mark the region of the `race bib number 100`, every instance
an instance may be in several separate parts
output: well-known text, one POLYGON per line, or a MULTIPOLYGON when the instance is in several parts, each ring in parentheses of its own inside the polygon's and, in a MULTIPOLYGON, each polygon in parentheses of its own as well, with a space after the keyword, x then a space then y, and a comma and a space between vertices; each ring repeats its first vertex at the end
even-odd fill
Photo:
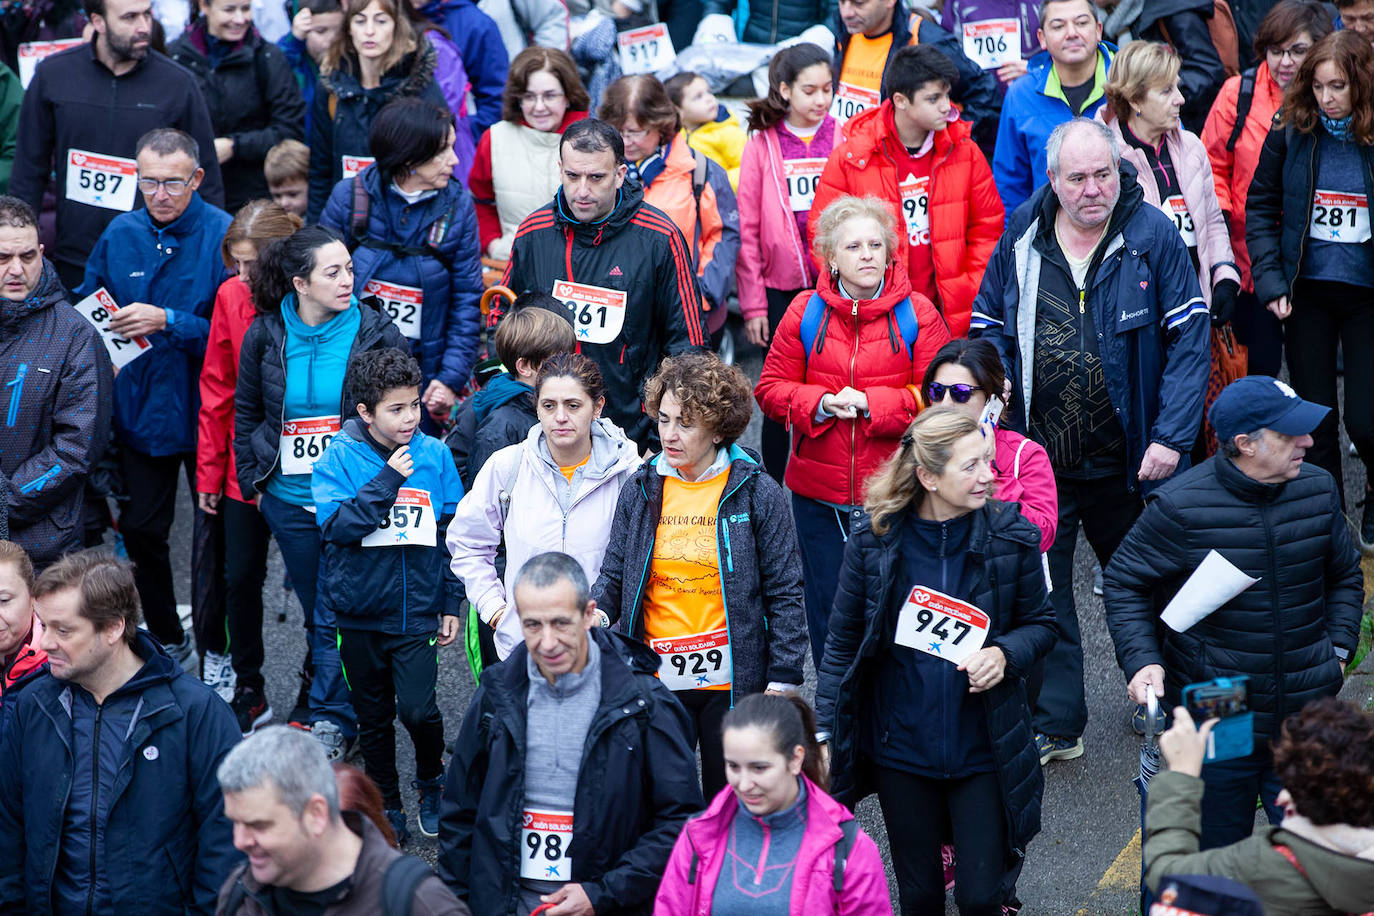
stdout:
POLYGON ((654 73, 675 61, 675 51, 666 26, 660 22, 646 27, 621 32, 617 37, 622 71, 626 74, 654 73))
POLYGON ((990 623, 989 617, 975 606, 934 590, 915 586, 900 612, 894 637, 896 643, 959 665, 970 655, 982 648, 987 637, 990 623))
POLYGON ((821 174, 827 161, 825 158, 810 158, 783 161, 783 170, 789 198, 790 209, 794 212, 807 212, 811 210, 821 174))
POLYGON ((134 207, 137 178, 137 165, 136 160, 73 149, 68 151, 65 186, 66 199, 89 205, 124 212, 130 211, 134 207))
POLYGON ((880 92, 876 89, 870 89, 841 82, 833 99, 830 113, 841 125, 865 110, 878 106, 881 102, 880 92))
POLYGON ((1309 237, 1327 242, 1356 244, 1369 242, 1371 238, 1371 227, 1366 195, 1317 190, 1314 195, 1309 231, 1309 237))
POLYGON ((436 520, 429 492, 421 489, 401 487, 392 508, 377 529, 362 539, 361 547, 424 546, 432 547, 436 545, 436 520))
POLYGON ((565 882, 570 879, 572 861, 568 851, 573 837, 573 812, 527 809, 522 814, 521 859, 520 878, 528 880, 565 882))
POLYGON ((624 324, 627 299, 627 294, 623 291, 566 281, 555 281, 551 294, 568 308, 578 340, 596 344, 609 344, 618 339, 624 324))
POLYGON ((151 344, 143 337, 124 338, 117 335, 110 328, 110 320, 119 309, 112 296, 105 288, 101 287, 89 296, 75 304, 74 308, 98 330, 115 369, 119 370, 151 348, 151 344))

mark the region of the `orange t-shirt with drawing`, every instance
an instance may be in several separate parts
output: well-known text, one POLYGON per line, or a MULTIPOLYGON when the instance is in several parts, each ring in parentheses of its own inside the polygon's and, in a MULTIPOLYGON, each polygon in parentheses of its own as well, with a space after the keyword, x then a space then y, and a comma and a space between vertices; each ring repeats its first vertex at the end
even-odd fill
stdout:
POLYGON ((705 481, 688 482, 675 477, 664 477, 662 508, 642 601, 645 641, 660 656, 660 678, 673 690, 699 689, 729 690, 732 670, 717 537, 718 508, 729 474, 729 466, 705 481))

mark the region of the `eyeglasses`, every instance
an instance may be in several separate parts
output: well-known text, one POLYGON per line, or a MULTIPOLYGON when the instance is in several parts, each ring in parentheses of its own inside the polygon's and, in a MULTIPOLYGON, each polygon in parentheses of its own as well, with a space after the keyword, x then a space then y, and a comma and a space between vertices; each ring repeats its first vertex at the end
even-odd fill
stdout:
POLYGON ((927 391, 930 403, 935 404, 942 402, 947 392, 956 404, 964 404, 968 402, 974 392, 983 390, 980 386, 964 384, 945 385, 933 382, 928 385, 927 391))
POLYGON ((166 191, 168 195, 175 197, 181 196, 187 191, 191 183, 191 178, 183 179, 172 179, 162 180, 151 178, 144 178, 140 177, 137 181, 137 186, 142 193, 152 195, 160 188, 166 191))
POLYGON ((532 107, 541 102, 548 108, 565 98, 565 94, 561 92, 552 91, 554 92, 536 93, 526 93, 520 96, 520 102, 522 106, 528 107, 532 107))
POLYGON ((1295 63, 1297 63, 1304 59, 1311 49, 1311 45, 1307 44, 1301 44, 1287 48, 1282 48, 1272 47, 1267 50, 1266 54, 1273 57, 1277 60, 1281 60, 1286 56, 1295 63))
POLYGON ((632 142, 641 140, 649 136, 649 130, 645 129, 621 129, 622 139, 632 141, 632 142))

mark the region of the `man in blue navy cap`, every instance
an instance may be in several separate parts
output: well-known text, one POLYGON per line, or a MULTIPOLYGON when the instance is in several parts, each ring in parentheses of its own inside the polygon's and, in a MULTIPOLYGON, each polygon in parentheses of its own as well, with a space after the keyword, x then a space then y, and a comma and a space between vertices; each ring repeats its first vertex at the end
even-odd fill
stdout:
POLYGON ((1358 552, 1341 509, 1337 484, 1328 472, 1302 460, 1313 440, 1310 434, 1329 409, 1299 398, 1286 384, 1267 376, 1250 376, 1230 384, 1213 403, 1209 417, 1218 435, 1219 454, 1176 477, 1148 497, 1146 508, 1116 552, 1104 575, 1107 624, 1134 703, 1145 705, 1149 691, 1177 706, 1183 686, 1221 676, 1249 676, 1249 706, 1254 715, 1254 753, 1244 758, 1205 765, 1200 848, 1208 849, 1236 842, 1251 834, 1257 795, 1275 824, 1281 815, 1274 802, 1279 790, 1271 746, 1284 719, 1312 700, 1339 692, 1346 662, 1357 644, 1363 594, 1358 552), (1211 552, 1256 581, 1215 608, 1200 607, 1201 618, 1179 631, 1163 626, 1158 615, 1211 552))

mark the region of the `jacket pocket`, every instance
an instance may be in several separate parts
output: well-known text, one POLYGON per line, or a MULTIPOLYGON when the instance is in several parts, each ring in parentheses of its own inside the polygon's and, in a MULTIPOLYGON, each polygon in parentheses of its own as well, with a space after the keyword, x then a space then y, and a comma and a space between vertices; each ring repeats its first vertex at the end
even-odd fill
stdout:
POLYGON ((187 899, 190 891, 190 863, 194 861, 194 856, 175 856, 170 847, 163 847, 162 852, 170 876, 174 878, 182 899, 187 899))

